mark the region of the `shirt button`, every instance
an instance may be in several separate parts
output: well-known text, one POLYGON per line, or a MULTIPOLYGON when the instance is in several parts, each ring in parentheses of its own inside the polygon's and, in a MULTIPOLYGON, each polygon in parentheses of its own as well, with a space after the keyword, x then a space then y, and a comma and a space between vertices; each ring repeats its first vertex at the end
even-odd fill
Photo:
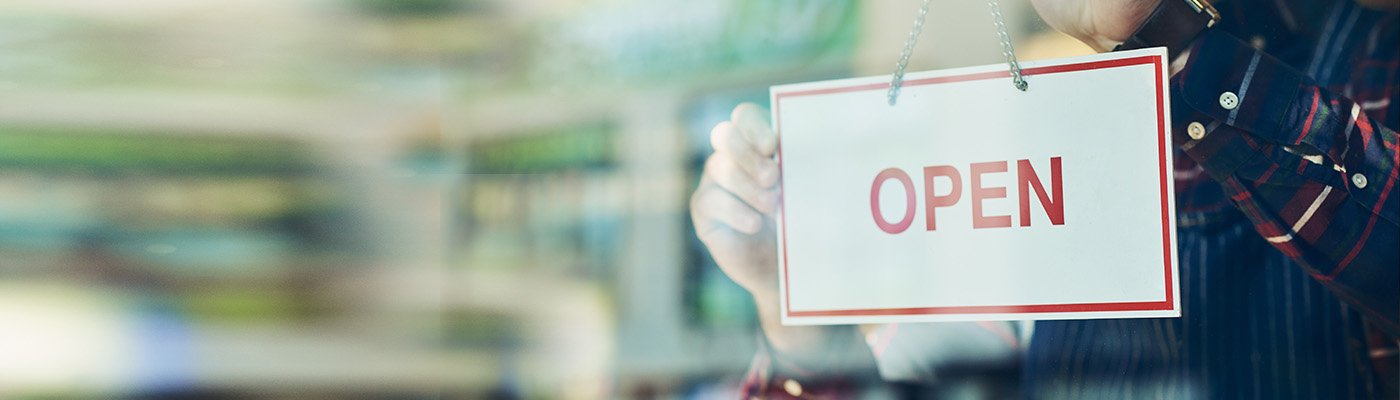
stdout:
POLYGON ((1187 132, 1189 137, 1194 140, 1200 140, 1204 137, 1206 133, 1205 128, 1200 122, 1191 122, 1187 128, 1187 132))
POLYGON ((1367 178, 1361 173, 1357 173, 1352 175, 1351 180, 1355 187, 1359 189, 1363 189, 1367 186, 1368 182, 1367 178))
POLYGON ((1239 100, 1236 94, 1232 92, 1227 92, 1222 93, 1219 98, 1219 104, 1224 108, 1228 110, 1232 110, 1236 108, 1239 104, 1239 100))
POLYGON ((796 381, 791 379, 789 379, 784 382, 783 386, 785 391, 790 395, 796 397, 801 397, 803 390, 802 386, 796 381))

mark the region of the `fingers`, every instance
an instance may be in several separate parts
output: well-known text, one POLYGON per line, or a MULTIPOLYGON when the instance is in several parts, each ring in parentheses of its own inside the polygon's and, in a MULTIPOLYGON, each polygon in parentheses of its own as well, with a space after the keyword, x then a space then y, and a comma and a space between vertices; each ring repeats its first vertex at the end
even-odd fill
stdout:
POLYGON ((767 117, 768 111, 753 103, 742 103, 734 109, 731 115, 731 119, 745 139, 754 146, 760 156, 771 157, 776 149, 778 139, 776 134, 772 129, 767 117))
POLYGON ((760 234, 768 225, 767 214, 777 212, 780 193, 777 184, 780 179, 778 165, 773 158, 777 145, 777 136, 769 126, 763 108, 750 104, 736 106, 730 120, 717 124, 711 132, 711 142, 715 151, 706 161, 700 184, 691 199, 691 214, 697 234, 725 274, 758 297, 773 292, 776 245, 774 236, 760 234))
POLYGON ((738 164, 726 153, 714 153, 706 162, 705 171, 718 185, 732 194, 754 209, 765 214, 777 211, 778 195, 776 189, 763 187, 751 176, 740 168, 738 164))
POLYGON ((706 240, 714 231, 727 228, 731 228, 739 232, 752 235, 758 233, 763 225, 763 218, 761 214, 727 191, 712 183, 708 184, 703 182, 692 199, 691 205, 692 215, 698 234, 702 240, 706 240))
POLYGON ((776 161, 768 157, 760 155, 756 147, 743 137, 739 130, 733 122, 727 121, 717 124, 711 133, 711 142, 717 154, 725 154, 757 183, 762 188, 772 187, 777 183, 779 176, 776 161))

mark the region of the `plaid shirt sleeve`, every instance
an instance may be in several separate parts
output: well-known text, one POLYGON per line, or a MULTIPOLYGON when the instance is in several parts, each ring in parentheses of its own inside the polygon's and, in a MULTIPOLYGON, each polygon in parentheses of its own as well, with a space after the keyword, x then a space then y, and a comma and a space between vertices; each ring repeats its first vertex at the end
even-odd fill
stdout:
POLYGON ((1223 32, 1210 30, 1199 40, 1184 70, 1172 78, 1175 141, 1215 179, 1268 242, 1293 259, 1325 287, 1369 316, 1374 324, 1393 336, 1400 336, 1400 273, 1400 217, 1400 201, 1396 192, 1400 148, 1395 131, 1374 121, 1356 102, 1321 87, 1309 77, 1223 32))

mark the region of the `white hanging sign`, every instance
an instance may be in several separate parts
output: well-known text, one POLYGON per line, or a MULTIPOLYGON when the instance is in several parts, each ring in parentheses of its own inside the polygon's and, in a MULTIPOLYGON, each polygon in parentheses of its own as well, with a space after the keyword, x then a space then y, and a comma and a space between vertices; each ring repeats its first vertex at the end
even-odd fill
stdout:
POLYGON ((918 321, 1180 317, 1177 271, 1166 50, 1157 48, 1021 64, 1030 90, 1015 90, 1004 64, 908 74, 896 106, 886 103, 889 75, 777 86, 771 89, 772 118, 779 137, 783 198, 778 224, 780 297, 784 324, 841 324, 918 321))

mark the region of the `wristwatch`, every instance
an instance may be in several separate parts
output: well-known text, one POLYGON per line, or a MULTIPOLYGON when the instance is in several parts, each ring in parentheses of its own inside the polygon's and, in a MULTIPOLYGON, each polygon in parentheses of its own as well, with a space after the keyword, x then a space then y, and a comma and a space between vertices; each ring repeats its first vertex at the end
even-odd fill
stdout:
POLYGON ((1206 0, 1161 0, 1145 22, 1136 32, 1123 43, 1116 47, 1113 51, 1128 50, 1161 46, 1167 47, 1169 59, 1174 58, 1199 35, 1220 20, 1220 13, 1206 0))

